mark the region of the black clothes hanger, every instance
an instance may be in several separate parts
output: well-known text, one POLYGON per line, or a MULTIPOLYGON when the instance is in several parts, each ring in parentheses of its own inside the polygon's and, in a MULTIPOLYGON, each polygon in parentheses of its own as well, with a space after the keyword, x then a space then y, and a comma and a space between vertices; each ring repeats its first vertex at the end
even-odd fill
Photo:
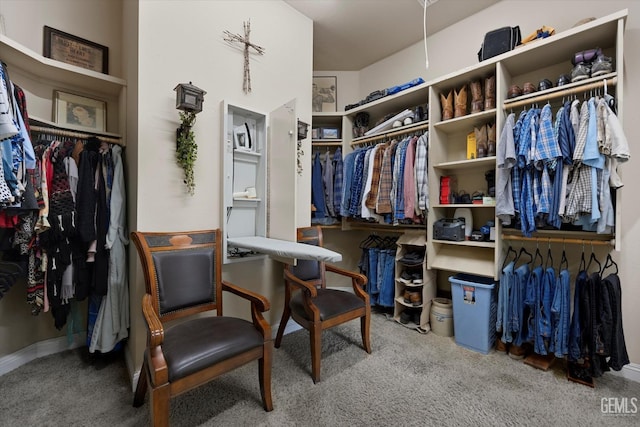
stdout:
POLYGON ((508 248, 508 250, 502 265, 502 269, 504 269, 508 263, 509 258, 510 254, 513 254, 513 258, 514 264, 516 260, 518 255, 516 251, 513 249, 511 245, 508 248))
POLYGON ((526 262, 528 263, 532 263, 533 261, 533 255, 529 252, 528 252, 524 246, 522 246, 514 262, 517 264, 521 257, 523 253, 527 255, 529 257, 529 261, 526 262))
POLYGON ((611 273, 617 275, 618 273, 618 267, 616 262, 612 258, 610 253, 609 253, 603 266, 601 271, 601 275, 603 275, 605 270, 610 267, 615 267, 615 273, 611 273))
POLYGON ((568 261, 566 256, 566 252, 564 248, 563 249, 562 255, 561 257, 560 270, 567 269, 568 269, 568 261))
POLYGON ((586 271, 586 265, 584 249, 584 243, 583 241, 582 250, 581 259, 579 267, 579 271, 586 271))
POLYGON ((602 266, 600 262, 598 261, 596 256, 594 252, 591 252, 590 258, 588 263, 587 266, 586 271, 589 271, 590 267, 592 262, 595 262, 598 266, 597 272, 600 273, 601 269, 602 271, 602 266))
POLYGON ((542 266, 544 262, 543 258, 539 249, 539 247, 536 247, 536 250, 534 256, 534 260, 533 264, 535 267, 542 266))
POLYGON ((545 269, 550 268, 550 267, 553 268, 553 258, 552 256, 550 242, 549 242, 547 254, 547 257, 545 263, 545 269))

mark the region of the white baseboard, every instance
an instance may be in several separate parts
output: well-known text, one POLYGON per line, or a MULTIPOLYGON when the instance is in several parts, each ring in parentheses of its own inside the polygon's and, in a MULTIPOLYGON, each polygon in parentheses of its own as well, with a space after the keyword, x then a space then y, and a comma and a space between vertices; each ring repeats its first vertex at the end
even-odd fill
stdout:
POLYGON ((86 331, 75 334, 73 337, 73 342, 69 344, 67 336, 63 336, 34 343, 14 353, 0 357, 0 376, 1 376, 17 368, 38 358, 68 350, 84 346, 86 345, 86 331))
POLYGON ((640 364, 631 363, 624 366, 621 371, 615 372, 617 371, 610 371, 613 375, 620 376, 626 379, 636 382, 640 382, 640 364))

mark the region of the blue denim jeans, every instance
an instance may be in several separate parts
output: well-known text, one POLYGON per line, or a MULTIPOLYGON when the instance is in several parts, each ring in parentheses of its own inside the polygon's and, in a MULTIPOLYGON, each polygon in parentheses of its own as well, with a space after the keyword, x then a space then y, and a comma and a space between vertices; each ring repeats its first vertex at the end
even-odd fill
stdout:
POLYGON ((560 273, 557 279, 555 292, 551 308, 551 313, 553 321, 553 336, 551 349, 557 358, 562 358, 568 354, 569 331, 570 323, 570 272, 564 268, 560 273))
POLYGON ((379 276, 378 286, 380 291, 379 293, 378 304, 385 307, 394 307, 395 285, 395 249, 383 249, 379 251, 378 262, 379 272, 381 272, 381 276, 379 276))
POLYGON ((379 263, 378 261, 380 249, 378 248, 370 248, 366 249, 368 261, 368 268, 367 273, 368 281, 367 290, 370 297, 370 305, 374 305, 378 304, 379 290, 379 275, 378 271, 379 267, 379 263))
POLYGON ((524 308, 524 303, 526 287, 530 272, 529 264, 523 264, 516 269, 515 279, 510 298, 510 309, 509 324, 507 330, 507 339, 513 338, 512 339, 513 344, 518 346, 522 345, 523 339, 522 335, 525 329, 525 321, 524 317, 525 313, 524 308))
POLYGON ((498 290, 498 309, 496 325, 496 332, 503 332, 501 340, 505 343, 511 342, 511 335, 507 332, 509 323, 510 293, 515 281, 514 263, 513 261, 506 265, 502 272, 500 283, 498 290))

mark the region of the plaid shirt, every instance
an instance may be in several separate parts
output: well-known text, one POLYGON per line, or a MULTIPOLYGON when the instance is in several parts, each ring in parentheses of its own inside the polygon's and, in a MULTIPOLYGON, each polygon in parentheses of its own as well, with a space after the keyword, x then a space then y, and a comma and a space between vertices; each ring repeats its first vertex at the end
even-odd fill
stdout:
POLYGON ((354 167, 354 163, 358 150, 350 152, 344 157, 343 166, 343 181, 341 195, 341 199, 340 212, 341 216, 345 217, 349 216, 349 209, 351 194, 351 188, 352 184, 354 167))
POLYGON ((575 221, 580 215, 587 214, 591 212, 592 193, 591 188, 591 167, 581 163, 584 156, 584 150, 586 143, 589 121, 588 103, 583 103, 581 107, 579 119, 579 126, 576 141, 576 146, 574 154, 574 167, 568 188, 568 197, 566 202, 565 215, 568 220, 575 221))
MULTIPOLYGON (((515 212, 520 212, 520 204, 522 180, 522 171, 518 161, 512 169, 512 189, 515 212)), ((520 136, 522 127, 528 111, 524 110, 520 114, 518 120, 515 125, 513 131, 516 157, 518 160, 518 156, 520 144, 520 136)))
POLYGON ((381 214, 387 214, 392 212, 391 201, 391 191, 393 182, 392 165, 392 159, 398 143, 395 139, 386 149, 383 156, 380 179, 377 204, 376 205, 376 213, 381 214))
POLYGON ((343 163, 341 149, 337 148, 335 152, 333 157, 334 167, 334 198, 333 200, 334 210, 337 216, 340 214, 340 209, 342 200, 343 172, 343 163))
POLYGON ((417 200, 416 209, 423 211, 422 216, 429 209, 428 190, 428 176, 427 172, 428 152, 428 132, 426 132, 417 139, 414 168, 415 178, 417 190, 417 200))
POLYGON ((391 196, 392 202, 394 223, 397 223, 397 221, 405 218, 404 207, 404 172, 406 153, 406 149, 410 139, 406 137, 399 145, 396 152, 393 171, 393 179, 391 196))
POLYGON ((535 167, 543 170, 539 177, 540 181, 537 183, 538 197, 536 204, 537 214, 549 214, 551 207, 551 202, 553 189, 549 172, 549 168, 554 168, 556 161, 562 154, 558 145, 552 118, 551 106, 547 103, 543 108, 540 114, 540 123, 536 140, 536 149, 534 157, 535 167))
POLYGON ((388 146, 388 143, 381 143, 377 145, 373 161, 373 167, 371 184, 371 188, 368 194, 365 202, 365 206, 371 209, 375 209, 378 196, 379 187, 383 156, 385 151, 388 146))
POLYGON ((521 230, 524 236, 530 237, 532 232, 535 231, 535 206, 534 194, 536 194, 534 187, 534 183, 532 157, 532 148, 536 145, 531 143, 536 134, 535 129, 536 126, 537 110, 532 109, 527 112, 520 131, 520 142, 518 148, 518 166, 522 174, 522 187, 520 191, 520 198, 521 230))
POLYGON ((354 163, 353 178, 351 188, 351 193, 348 212, 349 216, 354 217, 359 216, 361 210, 360 207, 360 197, 362 190, 363 174, 364 160, 366 149, 359 149, 356 155, 354 163))

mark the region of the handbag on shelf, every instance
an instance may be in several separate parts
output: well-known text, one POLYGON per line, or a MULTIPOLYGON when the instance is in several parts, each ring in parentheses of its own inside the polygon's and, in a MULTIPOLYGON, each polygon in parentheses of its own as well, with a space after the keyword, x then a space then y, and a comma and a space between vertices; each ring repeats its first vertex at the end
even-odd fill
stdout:
POLYGON ((521 44, 521 35, 519 26, 513 27, 503 27, 486 33, 482 44, 478 54, 478 61, 482 61, 514 49, 517 46, 521 44))

